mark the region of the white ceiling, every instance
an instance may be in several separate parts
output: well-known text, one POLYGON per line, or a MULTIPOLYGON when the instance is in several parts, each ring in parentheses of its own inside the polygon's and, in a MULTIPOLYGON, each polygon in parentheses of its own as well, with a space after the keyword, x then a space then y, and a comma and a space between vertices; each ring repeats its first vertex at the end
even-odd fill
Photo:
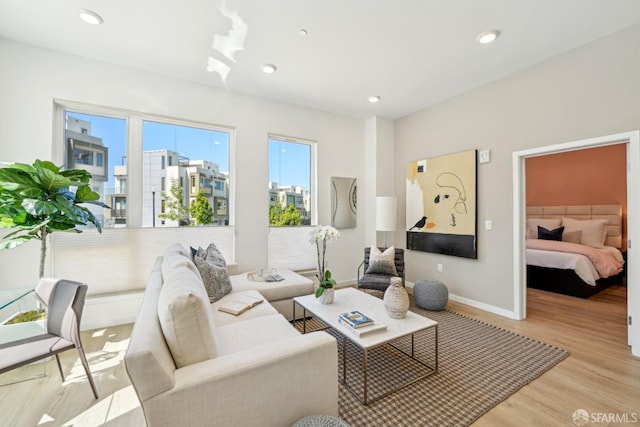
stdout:
POLYGON ((0 5, 0 37, 102 61, 124 65, 248 94, 358 118, 366 118, 375 115, 395 119, 495 80, 626 27, 640 22, 640 0, 246 0, 1 0, 0 5), (214 38, 219 41, 230 34, 243 48, 226 56, 213 46, 214 38), (104 18, 103 25, 91 26, 79 20, 77 11, 82 8, 91 9, 104 18), (491 29, 499 29, 502 35, 492 45, 480 45, 474 40, 479 33, 491 29), (220 74, 206 71, 209 56, 230 68, 225 81, 220 74), (279 71, 270 75, 264 74, 259 67, 265 63, 274 63, 279 71), (367 103, 368 95, 379 95, 383 99, 377 104, 367 103), (309 30, 305 38, 297 34, 302 28, 309 30))

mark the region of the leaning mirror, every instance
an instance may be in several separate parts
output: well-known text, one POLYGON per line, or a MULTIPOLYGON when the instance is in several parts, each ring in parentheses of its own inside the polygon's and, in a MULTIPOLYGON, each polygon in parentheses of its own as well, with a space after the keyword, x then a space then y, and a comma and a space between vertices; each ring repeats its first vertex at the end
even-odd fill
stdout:
POLYGON ((355 228, 357 224, 357 183, 355 178, 335 177, 331 177, 331 199, 332 213, 331 220, 332 226, 338 229, 355 228))

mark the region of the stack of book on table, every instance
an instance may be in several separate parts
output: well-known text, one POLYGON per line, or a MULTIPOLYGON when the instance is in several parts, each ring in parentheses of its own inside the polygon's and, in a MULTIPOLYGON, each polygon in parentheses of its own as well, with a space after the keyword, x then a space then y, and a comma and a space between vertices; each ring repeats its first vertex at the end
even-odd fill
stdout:
POLYGON ((357 310, 339 314, 339 323, 344 326, 355 334, 360 337, 367 335, 371 333, 386 330, 386 325, 378 323, 369 317, 357 310))

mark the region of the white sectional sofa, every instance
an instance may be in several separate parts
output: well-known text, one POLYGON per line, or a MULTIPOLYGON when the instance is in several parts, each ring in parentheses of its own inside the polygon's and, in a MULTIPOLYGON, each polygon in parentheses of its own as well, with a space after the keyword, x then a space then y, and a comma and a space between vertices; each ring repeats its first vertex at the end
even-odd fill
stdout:
POLYGON ((126 370, 139 398, 148 426, 288 426, 310 414, 338 415, 337 346, 335 339, 322 331, 301 335, 267 300, 238 316, 218 311, 217 307, 236 294, 248 294, 261 298, 259 291, 248 289, 237 289, 211 305, 201 278, 186 248, 174 244, 156 261, 147 284, 141 308, 134 326, 125 359, 126 370))

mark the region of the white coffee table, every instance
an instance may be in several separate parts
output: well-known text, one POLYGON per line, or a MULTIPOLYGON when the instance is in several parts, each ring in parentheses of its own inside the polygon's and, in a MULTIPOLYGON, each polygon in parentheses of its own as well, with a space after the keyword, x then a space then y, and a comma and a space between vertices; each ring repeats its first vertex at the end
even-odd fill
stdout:
POLYGON ((313 294, 294 298, 293 309, 295 314, 296 304, 302 307, 304 312, 303 333, 306 333, 306 316, 308 311, 338 333, 342 337, 343 367, 342 384, 359 400, 365 405, 384 397, 400 389, 437 372, 438 366, 438 341, 437 322, 409 311, 404 319, 391 319, 387 314, 382 300, 353 288, 335 290, 335 296, 333 304, 322 304, 313 294), (393 345, 393 341, 407 336, 411 336, 411 349, 409 354, 394 345, 397 350, 428 368, 426 373, 403 383, 389 392, 377 396, 373 399, 368 399, 368 353, 375 348, 388 344, 393 345), (359 337, 338 322, 339 314, 354 310, 358 310, 378 322, 387 325, 386 330, 359 337), (347 362, 346 339, 363 350, 363 398, 354 392, 347 382, 347 362), (414 334, 434 328, 434 359, 432 365, 416 358, 414 350, 414 334))

